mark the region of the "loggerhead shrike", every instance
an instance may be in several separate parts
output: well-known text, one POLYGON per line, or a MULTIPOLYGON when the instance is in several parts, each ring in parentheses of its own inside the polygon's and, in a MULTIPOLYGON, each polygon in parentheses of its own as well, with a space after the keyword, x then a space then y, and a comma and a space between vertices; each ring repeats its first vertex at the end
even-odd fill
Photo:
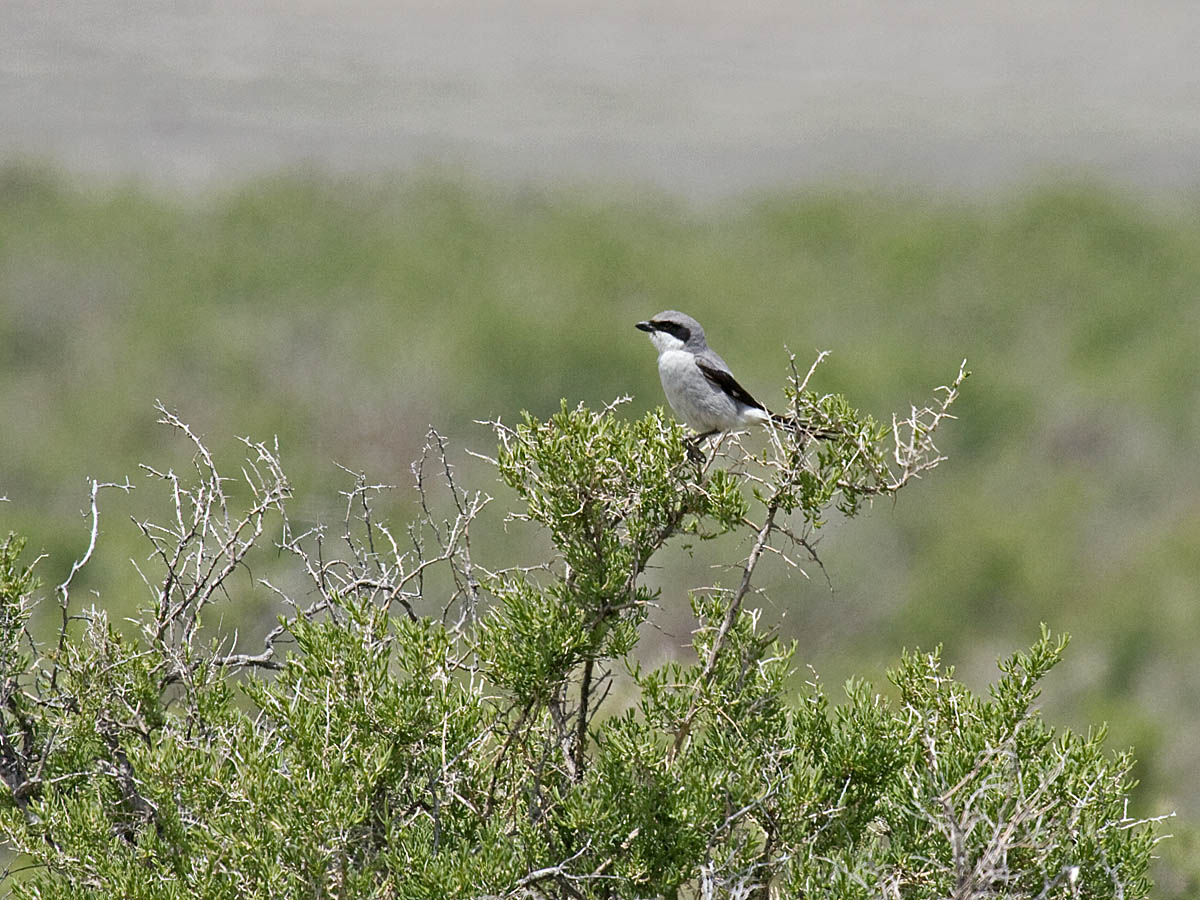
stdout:
POLYGON ((725 361, 707 345, 703 328, 696 320, 681 312, 667 309, 647 321, 638 322, 635 327, 646 332, 658 352, 658 366, 661 382, 668 401, 675 413, 702 436, 770 421, 773 416, 737 382, 725 361))

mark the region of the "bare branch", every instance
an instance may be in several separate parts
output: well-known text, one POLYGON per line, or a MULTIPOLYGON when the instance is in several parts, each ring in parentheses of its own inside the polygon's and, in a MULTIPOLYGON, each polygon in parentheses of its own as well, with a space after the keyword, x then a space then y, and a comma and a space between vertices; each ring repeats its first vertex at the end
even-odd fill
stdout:
POLYGON ((90 484, 90 528, 88 545, 83 555, 74 562, 66 578, 56 589, 59 600, 61 615, 60 629, 58 639, 58 651, 51 671, 50 682, 52 687, 57 687, 57 680, 66 643, 70 619, 70 590, 71 584, 78 572, 88 564, 95 550, 99 533, 99 518, 98 495, 102 489, 115 488, 127 493, 134 488, 127 480, 123 483, 106 483, 91 479, 90 484))

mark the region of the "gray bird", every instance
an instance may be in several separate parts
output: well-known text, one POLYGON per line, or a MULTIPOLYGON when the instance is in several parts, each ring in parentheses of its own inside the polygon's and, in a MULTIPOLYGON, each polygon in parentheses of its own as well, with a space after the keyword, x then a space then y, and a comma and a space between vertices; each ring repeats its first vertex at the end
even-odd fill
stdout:
POLYGON ((703 437, 719 432, 728 431, 771 420, 772 414, 737 382, 725 361, 707 345, 704 330, 695 319, 679 311, 666 310, 635 326, 646 332, 658 352, 658 366, 661 382, 669 404, 676 414, 703 437))

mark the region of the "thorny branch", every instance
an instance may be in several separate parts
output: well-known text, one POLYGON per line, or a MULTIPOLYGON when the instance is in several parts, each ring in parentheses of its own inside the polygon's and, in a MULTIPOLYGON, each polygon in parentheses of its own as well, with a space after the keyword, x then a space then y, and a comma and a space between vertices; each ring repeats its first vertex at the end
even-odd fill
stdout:
POLYGON ((897 469, 887 487, 889 493, 896 491, 909 481, 931 470, 945 460, 934 443, 932 437, 944 420, 956 418, 949 413, 949 409, 958 397, 961 386, 969 375, 964 358, 954 380, 948 385, 938 387, 935 392, 942 396, 934 405, 919 408, 911 405, 909 418, 900 419, 893 413, 891 431, 894 443, 893 456, 897 469))
POLYGON ((58 651, 51 671, 50 682, 52 689, 56 688, 58 676, 68 636, 68 630, 72 617, 70 611, 70 587, 77 573, 87 565, 95 551, 99 530, 99 511, 97 499, 100 491, 109 488, 115 488, 127 493, 134 488, 127 480, 123 483, 103 483, 93 479, 90 483, 90 526, 89 541, 84 553, 74 561, 66 578, 57 588, 61 617, 58 641, 58 651))
POLYGON ((203 611, 219 592, 225 593, 227 579, 246 562, 248 554, 255 548, 272 513, 284 516, 284 503, 292 494, 280 463, 278 446, 241 439, 251 453, 241 474, 250 495, 248 508, 240 515, 232 515, 226 486, 231 480, 221 475, 205 443, 179 417, 159 403, 160 422, 181 432, 194 447, 195 483, 187 482, 173 470, 162 472, 143 464, 145 472, 169 485, 175 515, 171 525, 133 520, 153 548, 152 557, 162 566, 162 576, 154 581, 138 568, 153 597, 153 622, 145 627, 151 645, 163 648, 176 663, 171 678, 184 677, 203 611))
POLYGON ((455 628, 473 621, 479 601, 478 579, 470 555, 469 527, 491 498, 479 492, 467 493, 455 483, 444 438, 431 429, 422 458, 412 467, 426 523, 409 527, 410 546, 404 549, 388 526, 374 519, 371 501, 390 486, 368 482, 364 475, 345 469, 354 479, 351 489, 341 492, 346 504, 341 537, 345 553, 332 553, 323 526, 295 527, 284 504, 292 494, 280 461, 278 445, 242 440, 251 453, 240 474, 250 499, 244 511, 233 515, 234 499, 208 448, 189 426, 159 404, 160 421, 183 433, 195 449, 195 482, 191 483, 172 470, 143 469, 168 485, 174 511, 173 522, 166 526, 146 521, 136 523, 151 544, 161 572, 155 579, 141 572, 154 597, 155 624, 150 639, 173 650, 179 670, 186 668, 205 606, 225 590, 228 577, 247 562, 273 515, 282 535, 275 546, 299 559, 309 582, 304 600, 299 585, 280 587, 266 577, 257 579, 292 611, 268 632, 258 653, 230 649, 213 661, 223 666, 277 669, 276 644, 296 620, 337 611, 351 596, 383 607, 398 605, 411 620, 418 618, 417 602, 425 595, 425 577, 432 568, 449 568, 455 586, 442 603, 443 623, 458 609, 455 628), (452 500, 453 517, 437 520, 427 468, 435 463, 452 500))
MULTIPOLYGON (((926 752, 926 765, 908 792, 914 799, 913 815, 928 822, 933 829, 944 836, 950 847, 954 886, 949 900, 979 900, 999 896, 1026 872, 1015 860, 1034 851, 1050 851, 1038 844, 1065 830, 1075 831, 1080 815, 1097 799, 1102 786, 1094 782, 1086 785, 1083 791, 1073 791, 1071 803, 1063 803, 1061 783, 1065 776, 1066 760, 1060 757, 1054 765, 1034 772, 1032 778, 1023 773, 1017 743, 1023 727, 1031 720, 1027 717, 995 743, 981 750, 972 769, 953 785, 948 785, 941 773, 940 752, 927 731, 922 742, 926 752), (928 804, 919 801, 932 791, 934 795, 928 804)), ((1060 895, 1057 890, 1064 885, 1077 898, 1080 862, 1068 860, 1045 883, 1034 900, 1060 895)), ((1167 818, 1163 816, 1147 819, 1122 819, 1101 824, 1101 831, 1141 826, 1167 818)))

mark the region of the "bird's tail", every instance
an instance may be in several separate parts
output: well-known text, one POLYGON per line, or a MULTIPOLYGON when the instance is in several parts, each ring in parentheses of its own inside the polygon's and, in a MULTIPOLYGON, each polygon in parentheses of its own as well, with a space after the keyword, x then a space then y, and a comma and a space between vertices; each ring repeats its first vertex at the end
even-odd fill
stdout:
POLYGON ((844 434, 843 430, 837 427, 819 426, 809 421, 790 414, 771 413, 770 418, 772 423, 778 427, 787 429, 799 434, 820 440, 827 440, 834 439, 844 434))

